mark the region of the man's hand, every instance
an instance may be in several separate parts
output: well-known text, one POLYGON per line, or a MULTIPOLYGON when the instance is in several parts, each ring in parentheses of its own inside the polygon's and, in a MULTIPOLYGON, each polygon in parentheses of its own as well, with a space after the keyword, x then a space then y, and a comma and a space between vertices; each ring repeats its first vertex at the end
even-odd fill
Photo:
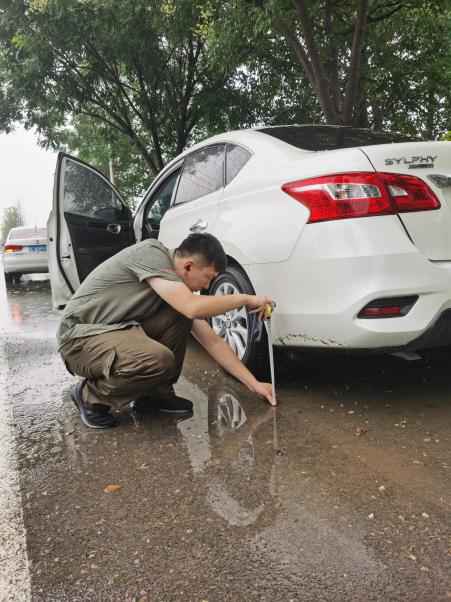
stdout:
POLYGON ((273 300, 268 296, 254 295, 250 295, 246 304, 247 307, 250 311, 250 313, 258 313, 259 320, 260 318, 261 320, 264 316, 266 306, 271 305, 273 300))
POLYGON ((272 387, 271 383, 267 383, 258 381, 254 382, 249 388, 259 395, 264 398, 273 406, 277 406, 277 400, 273 399, 272 392, 272 387))
POLYGON ((272 405, 276 405, 276 401, 272 397, 272 385, 258 381, 241 361, 226 342, 214 332, 207 322, 203 320, 194 320, 192 331, 193 335, 196 339, 220 366, 241 382, 251 391, 266 399, 272 405))

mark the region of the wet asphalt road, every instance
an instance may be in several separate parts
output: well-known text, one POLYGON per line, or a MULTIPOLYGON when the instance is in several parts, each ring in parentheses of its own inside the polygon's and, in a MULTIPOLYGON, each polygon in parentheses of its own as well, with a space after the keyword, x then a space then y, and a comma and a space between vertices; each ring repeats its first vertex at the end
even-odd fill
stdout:
POLYGON ((0 278, 0 439, 2 447, 0 455, 0 599, 41 602, 262 601, 287 602, 408 601, 435 602, 451 599, 451 351, 436 351, 417 363, 386 356, 360 358, 331 355, 279 361, 278 410, 273 410, 222 373, 194 343, 190 347, 178 392, 194 400, 195 416, 183 421, 157 415, 140 418, 124 412, 120 428, 100 433, 83 428, 69 398, 69 388, 76 379, 66 372, 54 348, 58 314, 52 311, 48 281, 25 281, 7 290, 0 278), (111 493, 104 490, 109 484, 121 486, 111 493))

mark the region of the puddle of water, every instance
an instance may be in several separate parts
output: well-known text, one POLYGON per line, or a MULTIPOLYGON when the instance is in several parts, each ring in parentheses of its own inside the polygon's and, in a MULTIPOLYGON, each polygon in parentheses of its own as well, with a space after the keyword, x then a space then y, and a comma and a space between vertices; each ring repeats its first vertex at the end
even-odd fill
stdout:
POLYGON ((42 274, 24 275, 18 284, 6 285, 3 272, 0 276, 0 332, 4 334, 19 334, 31 337, 50 337, 54 336, 60 317, 58 313, 52 309, 50 285, 48 275, 42 274))
MULTIPOLYGON (((49 283, 31 280, 7 289, 0 277, 0 330, 43 337, 43 342, 32 339, 16 349, 14 340, 9 341, 11 394, 20 435, 19 449, 24 481, 32 495, 29 510, 31 518, 47 499, 50 507, 76 492, 77 504, 84 508, 92 495, 102 498, 105 484, 119 482, 131 502, 130 513, 137 498, 153 509, 148 525, 173 513, 169 528, 161 521, 159 528, 165 540, 176 531, 176 518, 181 529, 198 525, 203 537, 214 527, 236 536, 236 545, 245 548, 246 557, 263 558, 268 565, 297 580, 302 566, 309 576, 328 568, 326 582, 331 588, 344 572, 356 581, 361 573, 379 579, 382 569, 377 545, 382 546, 387 536, 403 545, 415 537, 415 532, 400 532, 392 520, 412 505, 415 476, 403 477, 392 468, 396 455, 404 472, 404 453, 388 434, 397 428, 387 418, 387 409, 369 368, 362 383, 351 373, 325 382, 324 371, 298 373, 280 387, 281 407, 273 409, 222 374, 206 356, 191 345, 177 392, 195 402, 194 417, 178 422, 157 415, 135 422, 125 414, 120 428, 100 434, 84 429, 68 398, 68 387, 72 381, 54 351, 53 342, 44 338, 52 334, 60 317, 52 311, 49 283), (385 497, 379 493, 380 478, 396 492, 385 497), (368 425, 369 434, 358 438, 355 428, 368 425), (168 497, 154 499, 154 490, 168 497), (15 384, 16 374, 24 380, 15 384), (73 480, 66 479, 69 468, 73 480), (346 388, 349 378, 353 387, 346 388)), ((130 533, 146 528, 142 508, 137 519, 128 518, 130 533)), ((430 502, 421 489, 416 504, 432 514, 426 502, 430 502)), ((437 476, 431 476, 428 489, 438 491, 437 476)), ((85 516, 101 519, 90 506, 85 516)), ((50 519, 67 526, 63 515, 50 519)), ((123 506, 113 518, 122 520, 123 506)), ((409 408, 415 403, 409 388, 409 408)), ((346 588, 346 578, 341 578, 340 588, 346 588)), ((31 523, 37 534, 41 527, 31 523)), ((385 376, 383 382, 396 381, 385 376)))
MULTIPOLYGON (((16 452, 16 446, 12 408, 9 402, 8 387, 9 370, 4 338, 0 337, 0 480, 1 484, 0 491, 0 562, 2 569, 0 573, 0 597, 4 600, 22 600, 26 602, 31 599, 28 557, 26 547, 26 537, 24 528, 22 503, 16 452)), ((8 307, 5 300, 6 294, 3 278, 0 278, 0 323, 4 323, 8 318, 8 307)))
POLYGON ((199 386, 182 377, 177 385, 177 389, 180 394, 196 401, 194 414, 192 418, 179 423, 178 428, 183 437, 194 475, 203 481, 205 486, 206 499, 212 511, 233 527, 243 527, 255 524, 264 510, 270 508, 277 500, 277 492, 271 493, 271 476, 274 459, 278 450, 277 421, 277 410, 259 403, 255 404, 246 394, 241 398, 235 387, 226 385, 199 386))

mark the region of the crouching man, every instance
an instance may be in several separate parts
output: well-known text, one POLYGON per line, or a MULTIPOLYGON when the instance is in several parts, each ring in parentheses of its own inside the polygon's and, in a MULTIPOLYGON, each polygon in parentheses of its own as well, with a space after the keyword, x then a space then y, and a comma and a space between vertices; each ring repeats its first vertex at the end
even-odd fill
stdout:
POLYGON ((137 410, 151 406, 163 412, 186 414, 192 413, 192 402, 175 395, 173 386, 179 377, 183 364, 188 336, 192 334, 220 366, 244 384, 250 390, 274 404, 270 384, 258 381, 221 338, 214 333, 206 319, 245 306, 250 310, 262 313, 266 304, 271 302, 270 297, 244 294, 217 296, 194 295, 196 291, 207 289, 214 278, 226 268, 226 255, 219 241, 210 234, 191 234, 174 252, 155 240, 146 240, 123 250, 101 264, 88 275, 66 306, 57 335, 58 347, 67 368, 72 373, 84 378, 72 388, 71 394, 84 424, 90 428, 105 429, 116 425, 117 421, 111 410, 133 401, 137 410))

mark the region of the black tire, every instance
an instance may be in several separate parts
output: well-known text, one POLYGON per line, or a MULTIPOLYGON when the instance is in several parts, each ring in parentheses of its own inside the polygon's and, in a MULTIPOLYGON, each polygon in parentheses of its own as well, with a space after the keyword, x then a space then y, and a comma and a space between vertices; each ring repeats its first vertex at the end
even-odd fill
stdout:
POLYGON ((7 285, 11 285, 13 286, 18 285, 22 276, 22 273, 5 273, 5 280, 7 285))
MULTIPOLYGON (((246 308, 229 312, 229 316, 216 316, 210 319, 210 324, 216 332, 228 343, 243 362, 256 376, 261 377, 267 376, 269 371, 269 363, 266 331, 263 324, 255 314, 251 314, 246 308), (247 338, 245 338, 243 329, 247 330, 247 338)), ((229 266, 226 271, 220 274, 211 285, 208 293, 209 295, 238 293, 255 294, 252 286, 244 272, 236 266, 229 266)))

